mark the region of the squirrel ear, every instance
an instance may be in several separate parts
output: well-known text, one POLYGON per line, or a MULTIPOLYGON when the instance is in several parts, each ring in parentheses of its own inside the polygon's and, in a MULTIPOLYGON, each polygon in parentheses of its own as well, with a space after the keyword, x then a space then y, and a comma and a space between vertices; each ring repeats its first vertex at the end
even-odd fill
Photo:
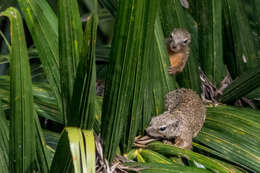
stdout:
POLYGON ((173 30, 170 34, 170 38, 172 39, 175 31, 173 30))
POLYGON ((171 38, 174 34, 175 33, 176 33, 178 29, 176 28, 175 27, 171 33, 171 38))

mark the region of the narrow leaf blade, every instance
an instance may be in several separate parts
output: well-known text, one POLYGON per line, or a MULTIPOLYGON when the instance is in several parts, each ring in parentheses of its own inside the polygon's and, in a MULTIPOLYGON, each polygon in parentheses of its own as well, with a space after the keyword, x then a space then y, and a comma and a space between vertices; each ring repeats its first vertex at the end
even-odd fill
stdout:
POLYGON ((65 120, 65 124, 67 124, 67 118, 69 111, 69 105, 72 99, 73 89, 74 80, 76 75, 80 55, 80 51, 82 47, 83 33, 78 6, 77 1, 73 0, 58 0, 58 18, 59 26, 58 24, 59 32, 59 56, 60 68, 61 86, 62 106, 63 104, 62 113, 65 120))
MULTIPOLYGON (((94 124, 95 114, 96 90, 96 74, 95 53, 96 39, 96 35, 98 20, 97 11, 95 11, 89 18, 87 22, 85 31, 84 35, 83 46, 81 52, 80 62, 78 66, 76 78, 74 84, 73 94, 71 104, 70 113, 68 116, 68 125, 75 126, 88 129, 92 129, 94 124)), ((95 1, 97 6, 96 0, 95 1)))
POLYGON ((36 151, 35 149, 36 145, 34 117, 32 90, 32 83, 31 78, 29 61, 28 56, 23 27, 22 19, 20 13, 14 8, 9 8, 0 14, 2 16, 6 16, 10 19, 11 35, 11 52, 10 75, 10 107, 11 111, 10 124, 10 156, 10 170, 13 172, 31 172, 36 171, 35 168, 36 151))
POLYGON ((63 131, 60 138, 51 167, 51 173, 62 172, 69 173, 73 171, 76 173, 84 173, 90 171, 90 173, 95 172, 95 148, 93 132, 91 131, 82 130, 78 128, 70 127, 66 127, 63 131))
POLYGON ((46 76, 56 98, 59 108, 61 110, 60 83, 59 64, 58 29, 58 23, 57 18, 55 14, 52 10, 48 3, 44 0, 32 0, 26 1, 22 0, 18 0, 19 6, 25 18, 26 23, 32 36, 35 45, 39 53, 39 55, 46 76))

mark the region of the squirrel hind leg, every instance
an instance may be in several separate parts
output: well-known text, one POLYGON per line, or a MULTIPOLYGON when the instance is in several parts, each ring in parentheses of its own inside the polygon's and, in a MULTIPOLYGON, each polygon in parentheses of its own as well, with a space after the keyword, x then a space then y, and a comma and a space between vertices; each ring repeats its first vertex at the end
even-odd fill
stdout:
POLYGON ((173 145, 179 148, 186 149, 188 150, 192 148, 192 136, 190 135, 186 136, 182 136, 178 137, 175 139, 175 144, 173 145))

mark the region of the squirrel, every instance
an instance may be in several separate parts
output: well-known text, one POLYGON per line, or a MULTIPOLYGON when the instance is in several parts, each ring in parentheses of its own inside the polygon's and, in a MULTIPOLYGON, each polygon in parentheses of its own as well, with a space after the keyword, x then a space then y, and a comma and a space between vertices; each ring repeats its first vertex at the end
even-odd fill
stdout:
POLYGON ((175 28, 170 35, 170 37, 166 39, 166 44, 168 52, 170 64, 170 66, 168 70, 168 72, 170 75, 174 75, 180 72, 182 72, 188 59, 190 50, 189 45, 189 44, 191 41, 191 36, 189 32, 184 29, 179 28, 175 28))
POLYGON ((153 117, 149 125, 146 129, 147 134, 152 137, 161 139, 165 139, 170 140, 175 139, 175 143, 174 146, 184 149, 191 149, 192 145, 192 138, 196 137, 203 125, 205 120, 206 114, 206 110, 201 99, 198 94, 193 91, 194 90, 181 88, 170 92, 165 96, 165 110, 166 110, 163 114, 153 117))

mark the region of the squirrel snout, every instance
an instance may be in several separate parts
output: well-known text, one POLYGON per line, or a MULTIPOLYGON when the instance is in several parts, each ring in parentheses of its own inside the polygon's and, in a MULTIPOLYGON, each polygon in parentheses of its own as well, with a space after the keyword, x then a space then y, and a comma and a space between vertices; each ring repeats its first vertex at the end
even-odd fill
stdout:
POLYGON ((177 52, 181 50, 181 49, 180 45, 176 44, 175 44, 172 42, 171 42, 169 47, 172 52, 177 52))

